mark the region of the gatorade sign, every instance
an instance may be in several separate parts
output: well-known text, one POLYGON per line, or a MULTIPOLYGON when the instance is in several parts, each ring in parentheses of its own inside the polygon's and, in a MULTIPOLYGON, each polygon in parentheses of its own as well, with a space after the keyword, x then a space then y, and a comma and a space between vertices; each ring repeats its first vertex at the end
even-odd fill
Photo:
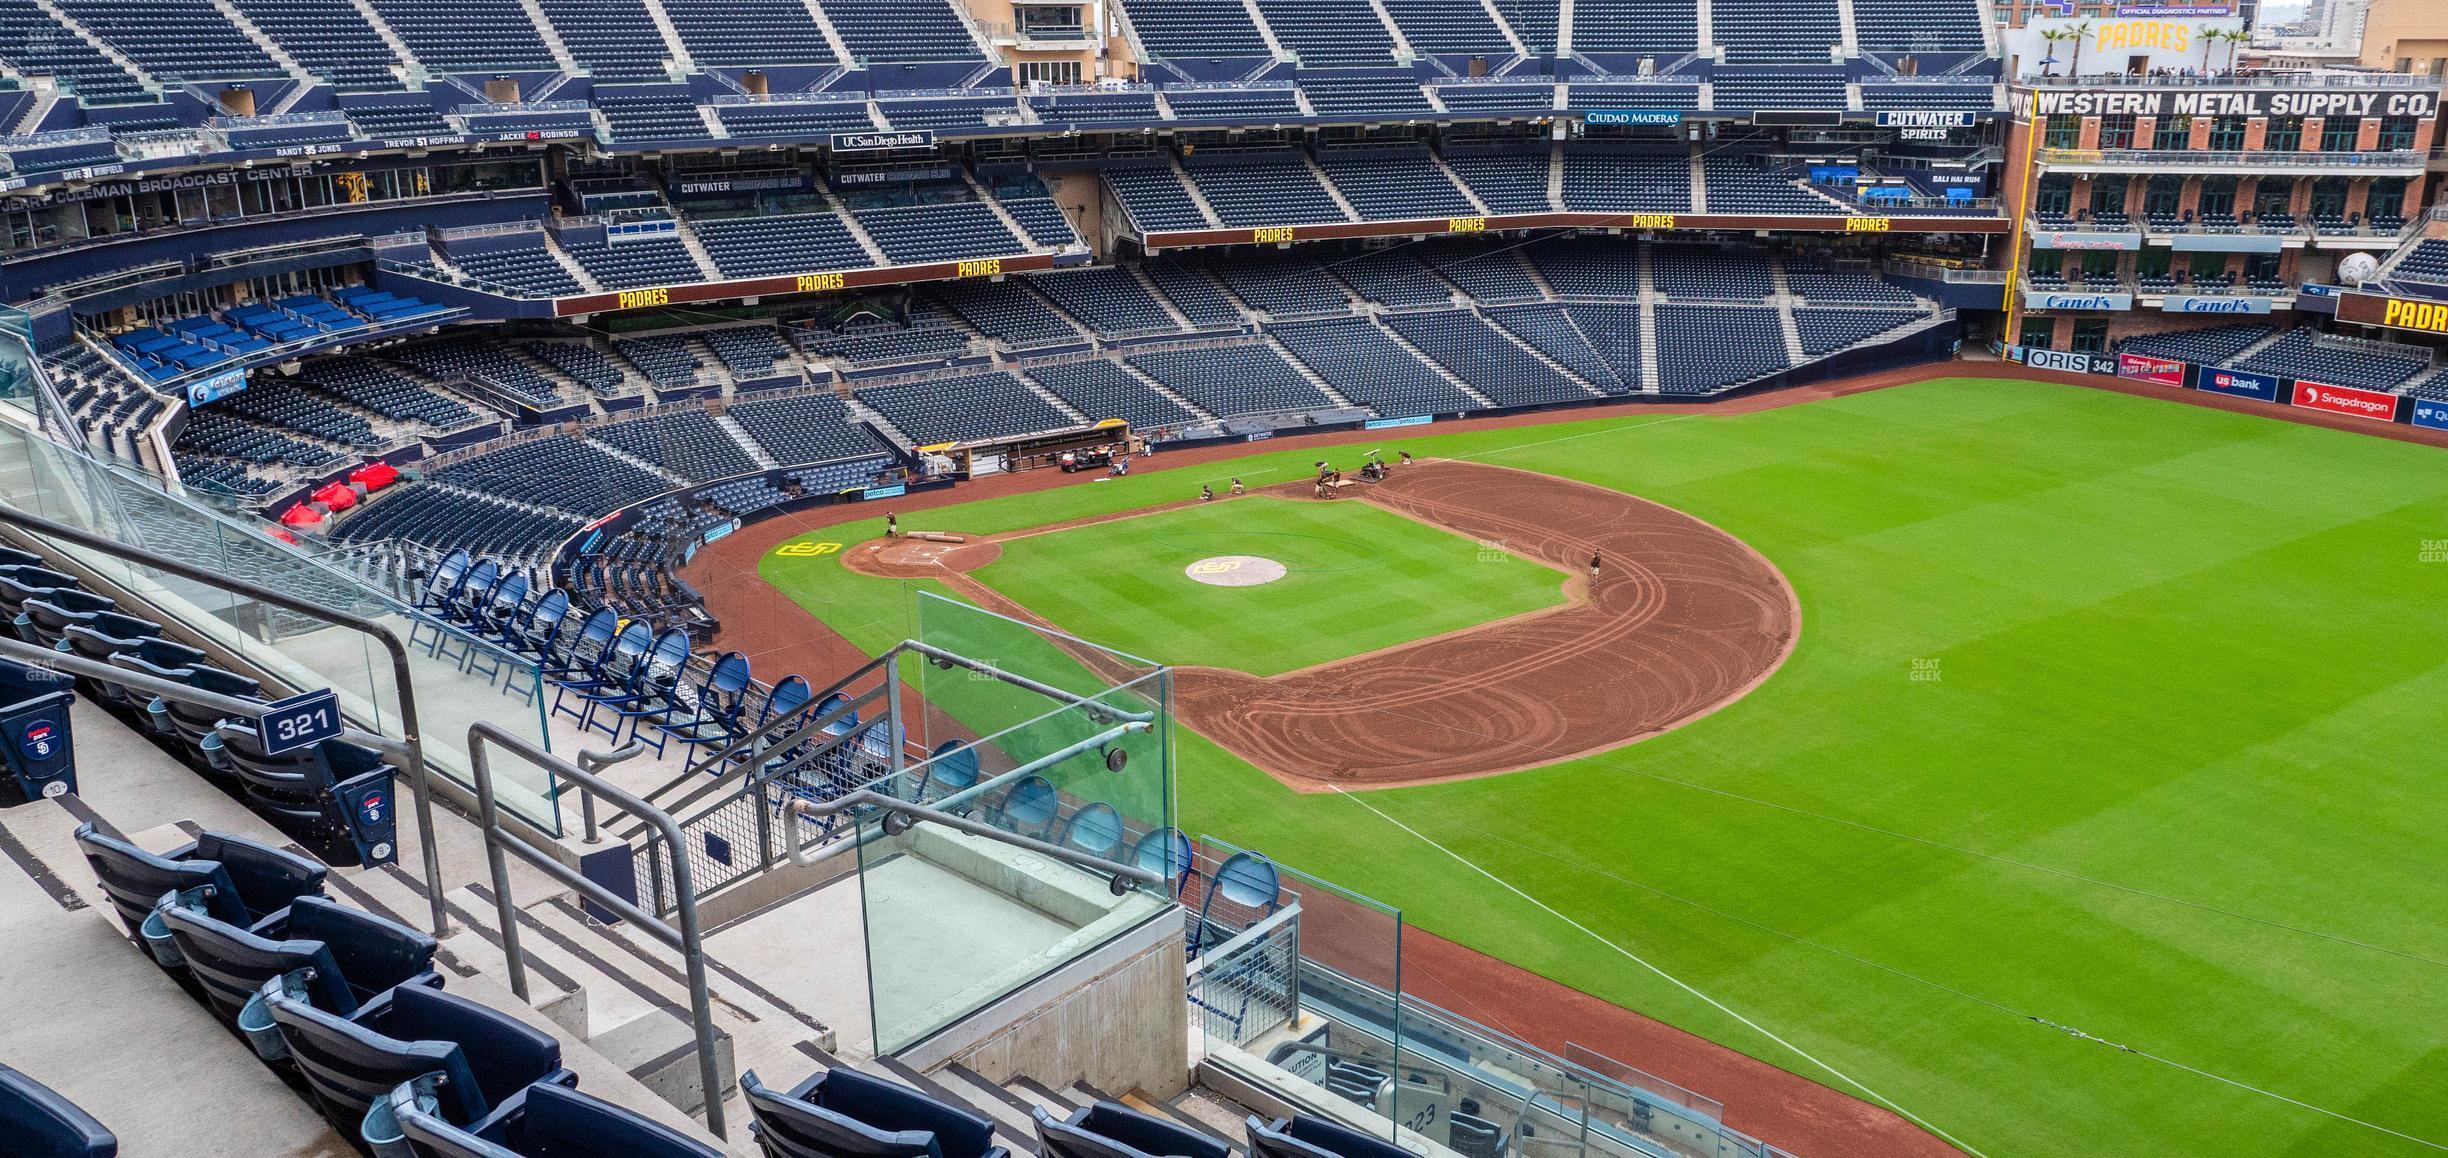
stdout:
POLYGON ((2291 400, 2293 406, 2348 415, 2385 422, 2394 420, 2400 396, 2382 392, 2337 386, 2306 380, 2297 380, 2291 400))

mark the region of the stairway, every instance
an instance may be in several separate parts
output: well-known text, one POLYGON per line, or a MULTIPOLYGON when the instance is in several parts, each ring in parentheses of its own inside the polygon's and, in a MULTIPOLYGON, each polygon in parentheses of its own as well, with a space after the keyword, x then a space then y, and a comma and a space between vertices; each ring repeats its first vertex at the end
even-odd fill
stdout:
POLYGON ((1413 356, 1449 385, 1462 392, 1483 408, 1494 409, 1498 404, 1415 345, 1397 330, 1379 323, 1379 328, 1393 343, 1413 356))
MULTIPOLYGON (((1220 217, 1182 166, 1177 158, 1169 158, 1168 163, 1174 175, 1184 188, 1190 200, 1199 210, 1209 225, 1221 227, 1222 223, 1220 217)), ((1341 203, 1339 194, 1336 199, 1341 203)))
POLYGON ((1128 375, 1150 391, 1173 402, 1203 421, 1213 422, 1220 421, 1219 417, 1203 408, 1186 396, 1177 392, 1125 361, 1117 359, 1116 364, 1128 375))
MULTIPOLYGON (((293 87, 288 99, 293 101, 304 89, 316 82, 313 74, 228 0, 212 0, 213 7, 234 27, 299 83, 293 87)), ((286 111, 281 109, 274 109, 267 112, 286 111)))
POLYGON ((1282 346, 1275 338, 1270 335, 1264 339, 1266 345, 1278 355, 1306 381, 1316 388, 1339 407, 1366 409, 1336 389, 1287 348, 1282 346))
POLYGON ((738 442, 745 453, 762 468, 770 470, 783 465, 776 460, 731 416, 724 414, 713 417, 714 423, 738 442))

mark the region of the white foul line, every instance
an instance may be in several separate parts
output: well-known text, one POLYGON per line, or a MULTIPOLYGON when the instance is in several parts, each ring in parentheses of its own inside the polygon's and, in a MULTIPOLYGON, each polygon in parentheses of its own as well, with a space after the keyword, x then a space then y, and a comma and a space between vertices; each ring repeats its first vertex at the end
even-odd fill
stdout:
POLYGON ((1530 894, 1337 785, 1332 785, 1335 792, 1504 888, 1645 969, 1736 1020, 1968 1154, 1980 1158, 1988 1156, 1840 1070, 1654 964, 1550 906, 1530 894))

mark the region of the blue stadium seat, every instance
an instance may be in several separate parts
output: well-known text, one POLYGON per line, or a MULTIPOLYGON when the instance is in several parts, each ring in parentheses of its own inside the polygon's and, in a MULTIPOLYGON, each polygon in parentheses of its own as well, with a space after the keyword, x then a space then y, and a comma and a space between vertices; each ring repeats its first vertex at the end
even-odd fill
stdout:
POLYGON ((260 993, 280 1040, 326 1118, 347 1137, 357 1135, 372 1104, 401 1084, 439 1071, 437 1115, 481 1134, 497 1111, 507 1114, 515 1097, 533 1083, 572 1084, 576 1077, 561 1066, 559 1042, 515 1018, 454 994, 412 984, 389 989, 347 1016, 318 1007, 302 979, 293 974, 267 982, 260 993))
POLYGON ((413 1158, 722 1158, 723 1150, 695 1141, 636 1112, 553 1082, 532 1084, 506 1104, 480 1132, 450 1122, 441 1112, 441 1098, 430 1075, 395 1088, 369 1117, 368 1137, 390 1137, 376 1124, 385 1114, 413 1158))
POLYGON ((1041 1107, 1032 1107, 1032 1115, 1044 1158, 1230 1158, 1231 1146, 1189 1128, 1101 1099, 1058 1119, 1041 1107))
POLYGON ((1009 1151, 993 1143, 993 1126, 988 1120, 915 1091, 844 1067, 819 1072, 784 1094, 764 1086, 753 1070, 741 1076, 739 1084, 754 1117, 751 1129, 768 1158, 1009 1158, 1009 1151))
POLYGON ((80 825, 73 836, 128 931, 137 936, 161 899, 172 892, 200 892, 207 913, 232 926, 251 930, 278 916, 299 897, 320 896, 328 869, 307 858, 237 836, 209 832, 163 854, 149 853, 120 838, 100 832, 91 822, 80 825))
POLYGON ((346 1018, 381 992, 402 984, 440 987, 441 979, 431 966, 438 945, 432 937, 388 919, 315 896, 301 896, 274 917, 250 930, 211 916, 205 900, 187 891, 164 897, 157 908, 160 919, 190 974, 199 982, 209 1003, 231 1024, 267 982, 298 969, 315 1005, 346 1018))
POLYGON ((109 1129, 68 1099, 13 1068, 0 1063, 0 1139, 9 1143, 7 1153, 16 1158, 115 1158, 119 1151, 117 1139, 109 1129))
POLYGON ((1330 1120, 1304 1114, 1268 1122, 1254 1115, 1245 1121, 1250 1158, 1403 1158, 1408 1153, 1388 1140, 1366 1134, 1330 1120))

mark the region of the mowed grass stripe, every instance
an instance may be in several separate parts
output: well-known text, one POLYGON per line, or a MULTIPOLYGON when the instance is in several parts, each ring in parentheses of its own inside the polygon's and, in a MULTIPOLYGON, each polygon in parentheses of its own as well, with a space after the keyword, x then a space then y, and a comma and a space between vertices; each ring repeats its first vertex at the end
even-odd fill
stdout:
MULTIPOLYGON (((1471 455, 1624 490, 1688 511, 1751 543, 1788 574, 1804 606, 1800 646, 1779 674, 1726 710, 1638 746, 1512 776, 1372 794, 1371 803, 1732 1005, 1992 1154, 2397 1155, 2437 1151, 2065 1034, 2027 1013, 2427 1139, 2448 1139, 2448 970, 2293 930, 2286 925, 2448 958, 2447 829, 2437 737, 2448 677, 2438 609, 2448 606, 2448 563, 2421 562, 2425 541, 2448 541, 2448 462, 2437 449, 2074 387, 1953 379, 1752 414, 1661 421, 1653 416, 1387 442, 1417 454, 1471 455), (1935 682, 1910 679, 1914 658, 1940 660, 1935 682)), ((1808 1066, 1359 809, 1289 791, 1196 736, 1177 731, 1186 822, 1404 907, 1410 921, 1791 1068, 1808 1066)), ((1299 450, 958 509, 1025 526, 1181 497, 1202 475, 1307 466, 1315 451, 1299 450)), ((858 623, 908 617, 906 587, 832 569, 787 580, 805 606, 858 623)))
POLYGON ((974 572, 977 579, 1074 634, 1163 662, 1228 668, 1263 676, 1299 670, 1563 603, 1561 573, 1500 551, 1489 555, 1474 541, 1351 498, 1321 503, 1250 496, 1005 541, 999 560, 974 572), (1289 573, 1272 583, 1236 588, 1196 583, 1184 569, 1203 558, 1246 554, 1281 561, 1289 573))

